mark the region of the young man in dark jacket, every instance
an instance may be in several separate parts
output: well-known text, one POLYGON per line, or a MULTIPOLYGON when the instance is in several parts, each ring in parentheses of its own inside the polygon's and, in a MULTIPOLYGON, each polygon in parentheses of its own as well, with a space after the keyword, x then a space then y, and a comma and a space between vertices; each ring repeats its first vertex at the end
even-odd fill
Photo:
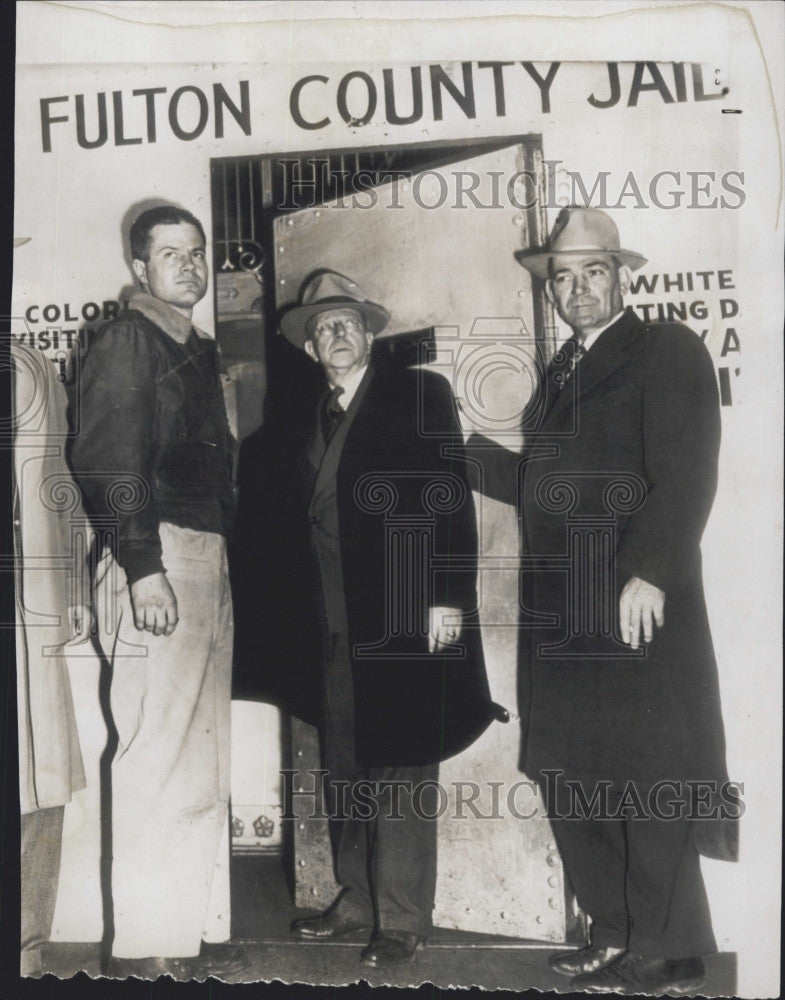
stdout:
POLYGON ((216 344, 192 327, 192 308, 206 293, 208 277, 204 229, 196 217, 174 205, 144 211, 130 227, 131 257, 142 291, 131 298, 128 310, 102 327, 88 348, 81 376, 70 460, 102 551, 94 577, 95 605, 101 648, 112 665, 111 708, 119 743, 112 770, 112 891, 115 931, 109 975, 154 978, 164 973, 179 978, 236 971, 243 965, 243 953, 224 942, 229 933, 227 809, 229 794, 230 679, 233 620, 224 542, 232 514, 231 441, 219 378, 216 344), (217 908, 225 910, 224 933, 209 924, 217 908))

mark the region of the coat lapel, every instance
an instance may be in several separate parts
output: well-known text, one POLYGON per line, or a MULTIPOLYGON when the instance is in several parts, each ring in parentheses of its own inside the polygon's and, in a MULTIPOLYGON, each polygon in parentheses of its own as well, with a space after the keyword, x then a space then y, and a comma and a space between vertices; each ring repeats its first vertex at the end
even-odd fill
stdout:
POLYGON ((311 504, 315 502, 331 478, 335 475, 346 438, 357 413, 366 395, 374 374, 373 368, 369 366, 339 426, 335 431, 326 447, 319 427, 318 410, 315 422, 314 438, 309 449, 309 460, 318 470, 314 483, 311 504))
POLYGON ((555 416, 587 394, 603 381, 627 360, 629 348, 645 330, 645 326, 629 306, 619 320, 601 334, 580 362, 567 385, 556 397, 545 415, 544 423, 549 423, 555 416))

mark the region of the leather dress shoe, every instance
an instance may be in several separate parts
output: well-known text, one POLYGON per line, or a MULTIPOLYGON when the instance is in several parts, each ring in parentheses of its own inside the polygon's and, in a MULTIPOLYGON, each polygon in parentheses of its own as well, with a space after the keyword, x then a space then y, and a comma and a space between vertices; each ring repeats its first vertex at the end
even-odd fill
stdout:
POLYGON ((229 942, 217 943, 201 941, 199 958, 193 960, 197 965, 200 972, 208 976, 225 976, 238 974, 250 966, 250 961, 246 952, 242 947, 229 942))
POLYGON ((168 976, 177 981, 189 981, 197 976, 197 958, 160 957, 126 958, 111 956, 108 961, 106 975, 111 978, 124 979, 134 977, 139 979, 153 981, 162 976, 168 976))
POLYGON ((383 968, 413 962, 417 949, 424 947, 425 938, 410 932, 396 931, 398 932, 382 932, 376 935, 369 945, 361 953, 361 963, 365 966, 376 968, 383 968))
POLYGON ((548 961, 551 968, 559 974, 572 977, 584 973, 594 972, 602 969, 609 965, 625 952, 623 948, 607 947, 598 947, 589 945, 581 949, 564 952, 551 956, 548 961))
POLYGON ((571 982, 571 989, 582 992, 659 995, 665 993, 680 995, 697 991, 703 985, 705 978, 705 966, 700 958, 668 960, 643 956, 627 952, 603 969, 579 975, 571 982))
POLYGON ((316 916, 296 919, 291 925, 291 932, 294 937, 303 940, 335 940, 361 933, 370 936, 372 929, 372 921, 368 920, 364 922, 358 918, 341 914, 338 909, 332 908, 316 916))

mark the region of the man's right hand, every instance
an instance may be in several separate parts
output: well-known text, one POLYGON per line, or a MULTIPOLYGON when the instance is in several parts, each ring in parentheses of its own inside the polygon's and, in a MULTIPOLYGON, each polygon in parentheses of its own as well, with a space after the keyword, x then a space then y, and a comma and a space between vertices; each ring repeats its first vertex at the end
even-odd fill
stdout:
POLYGON ((164 573, 160 572, 139 579, 130 585, 130 595, 136 629, 141 631, 145 630, 157 635, 171 636, 178 622, 178 613, 176 597, 164 573))

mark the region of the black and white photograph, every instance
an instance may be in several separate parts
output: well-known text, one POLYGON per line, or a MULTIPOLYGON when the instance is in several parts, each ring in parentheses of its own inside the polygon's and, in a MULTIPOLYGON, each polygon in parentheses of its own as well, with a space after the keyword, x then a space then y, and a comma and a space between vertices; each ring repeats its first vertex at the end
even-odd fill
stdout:
POLYGON ((780 992, 782 713, 782 477, 784 8, 760 2, 313 2, 23 1, 15 6, 13 281, 2 337, 12 392, 4 439, 11 469, 7 569, 13 648, 5 679, 17 731, 4 750, 20 836, 2 835, 6 879, 16 880, 19 914, 0 913, 4 950, 19 943, 14 997, 108 995, 118 979, 155 998, 173 979, 197 996, 224 997, 238 984, 420 987, 631 995, 777 997, 780 992))

